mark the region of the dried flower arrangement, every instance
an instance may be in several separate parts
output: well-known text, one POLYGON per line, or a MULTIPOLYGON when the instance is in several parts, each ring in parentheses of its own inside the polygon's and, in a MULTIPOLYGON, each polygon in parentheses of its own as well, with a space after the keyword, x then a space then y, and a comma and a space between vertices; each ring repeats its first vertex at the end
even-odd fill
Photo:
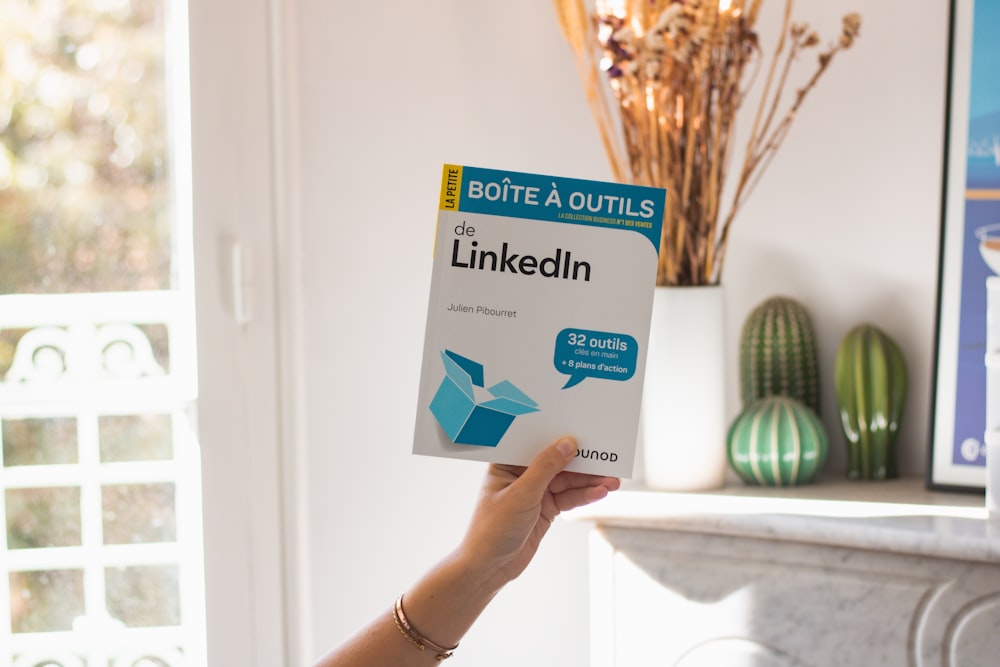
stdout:
POLYGON ((561 29, 572 50, 616 180, 667 188, 668 194, 657 280, 658 285, 708 285, 720 282, 728 237, 733 219, 782 143, 800 106, 837 53, 851 47, 859 33, 861 20, 857 13, 844 15, 839 39, 818 53, 816 70, 783 106, 782 94, 794 64, 804 52, 818 46, 821 38, 807 25, 791 22, 793 0, 786 0, 780 35, 769 65, 730 207, 722 214, 720 206, 735 119, 746 92, 743 86, 744 71, 759 71, 763 57, 754 28, 763 0, 597 0, 594 13, 589 17, 582 0, 554 0, 561 29))

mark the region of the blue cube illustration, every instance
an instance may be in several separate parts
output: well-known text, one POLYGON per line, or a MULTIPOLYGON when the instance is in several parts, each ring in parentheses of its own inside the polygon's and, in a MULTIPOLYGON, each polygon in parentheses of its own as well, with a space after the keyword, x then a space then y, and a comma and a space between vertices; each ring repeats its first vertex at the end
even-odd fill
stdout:
POLYGON ((474 387, 484 388, 484 368, 481 364, 445 349, 441 354, 446 374, 429 407, 432 413, 450 440, 456 444, 496 447, 516 416, 538 411, 538 404, 507 380, 495 384, 487 389, 493 399, 477 402, 474 387))

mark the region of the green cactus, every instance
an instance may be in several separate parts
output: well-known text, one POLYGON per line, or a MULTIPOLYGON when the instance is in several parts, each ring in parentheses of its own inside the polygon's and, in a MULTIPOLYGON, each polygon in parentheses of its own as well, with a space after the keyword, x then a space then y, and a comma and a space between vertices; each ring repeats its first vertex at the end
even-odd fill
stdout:
POLYGON ((887 479, 897 477, 896 447, 900 423, 907 392, 907 371, 904 357, 897 344, 883 331, 871 324, 861 324, 848 332, 838 348, 835 364, 835 385, 841 425, 848 447, 848 477, 852 479, 887 479))
POLYGON ((828 451, 828 440, 825 429, 815 412, 797 400, 787 397, 776 396, 758 400, 745 409, 733 422, 727 436, 727 449, 730 465, 747 484, 767 486, 789 486, 809 483, 814 480, 825 462, 828 451))
POLYGON ((804 306, 790 297, 778 296, 764 301, 748 315, 741 333, 739 373, 742 400, 744 408, 758 399, 773 396, 786 396, 796 399, 820 415, 819 367, 816 339, 810 317, 804 306))

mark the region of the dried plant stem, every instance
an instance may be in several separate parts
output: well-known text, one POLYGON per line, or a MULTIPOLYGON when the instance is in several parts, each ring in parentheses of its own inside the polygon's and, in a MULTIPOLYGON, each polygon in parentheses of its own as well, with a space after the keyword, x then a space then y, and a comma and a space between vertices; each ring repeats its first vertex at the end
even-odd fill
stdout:
MULTIPOLYGON (((767 134, 771 120, 777 108, 777 91, 766 123, 757 136, 752 135, 747 148, 744 165, 730 209, 721 226, 721 231, 718 243, 720 260, 724 257, 731 224, 742 205, 753 191, 773 159, 778 149, 786 137, 796 114, 810 91, 814 88, 832 60, 833 56, 850 45, 839 42, 820 55, 818 67, 804 86, 797 90, 795 99, 776 127, 767 134)), ((806 44, 805 40, 813 40, 814 36, 793 36, 793 42, 786 60, 778 90, 783 89, 791 64, 806 44)), ((774 54, 776 62, 778 52, 774 54)))
POLYGON ((770 95, 774 76, 776 71, 788 37, 794 0, 786 0, 779 39, 772 57, 765 86, 758 107, 750 137, 752 142, 757 141, 747 146, 745 165, 752 160, 753 152, 762 137, 766 134, 776 112, 791 64, 794 59, 794 42, 791 49, 792 53, 787 57, 773 96, 770 95), (762 126, 759 123, 766 107, 768 112, 762 126), (771 103, 768 108, 769 98, 771 103))
POLYGON ((622 162, 617 143, 614 139, 614 125, 606 97, 600 92, 603 84, 600 80, 598 64, 592 46, 594 38, 583 0, 554 0, 557 17, 562 32, 572 51, 580 79, 584 83, 585 97, 597 124, 602 144, 608 157, 615 180, 622 181, 626 175, 619 169, 622 162))
POLYGON ((666 188, 667 197, 657 279, 659 285, 711 285, 720 282, 731 223, 785 138, 799 108, 837 52, 850 47, 860 30, 860 16, 847 14, 839 42, 819 56, 819 66, 783 113, 783 93, 799 55, 819 41, 807 26, 791 24, 794 0, 785 0, 780 35, 770 61, 729 210, 723 215, 721 203, 730 155, 732 129, 744 96, 743 75, 747 65, 753 63, 753 81, 760 71, 761 59, 754 27, 764 0, 732 0, 720 9, 719 0, 599 0, 592 20, 586 20, 583 0, 555 0, 560 25, 573 53, 615 179, 666 188))

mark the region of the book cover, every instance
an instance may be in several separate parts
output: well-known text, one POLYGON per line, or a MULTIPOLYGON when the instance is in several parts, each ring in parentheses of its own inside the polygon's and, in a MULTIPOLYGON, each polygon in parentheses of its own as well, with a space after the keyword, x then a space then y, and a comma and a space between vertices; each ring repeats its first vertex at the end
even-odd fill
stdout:
POLYGON ((579 440, 579 453, 566 469, 587 473, 632 477, 665 194, 663 189, 445 164, 443 170, 413 448, 415 454, 524 465, 555 438, 569 433, 579 440))

